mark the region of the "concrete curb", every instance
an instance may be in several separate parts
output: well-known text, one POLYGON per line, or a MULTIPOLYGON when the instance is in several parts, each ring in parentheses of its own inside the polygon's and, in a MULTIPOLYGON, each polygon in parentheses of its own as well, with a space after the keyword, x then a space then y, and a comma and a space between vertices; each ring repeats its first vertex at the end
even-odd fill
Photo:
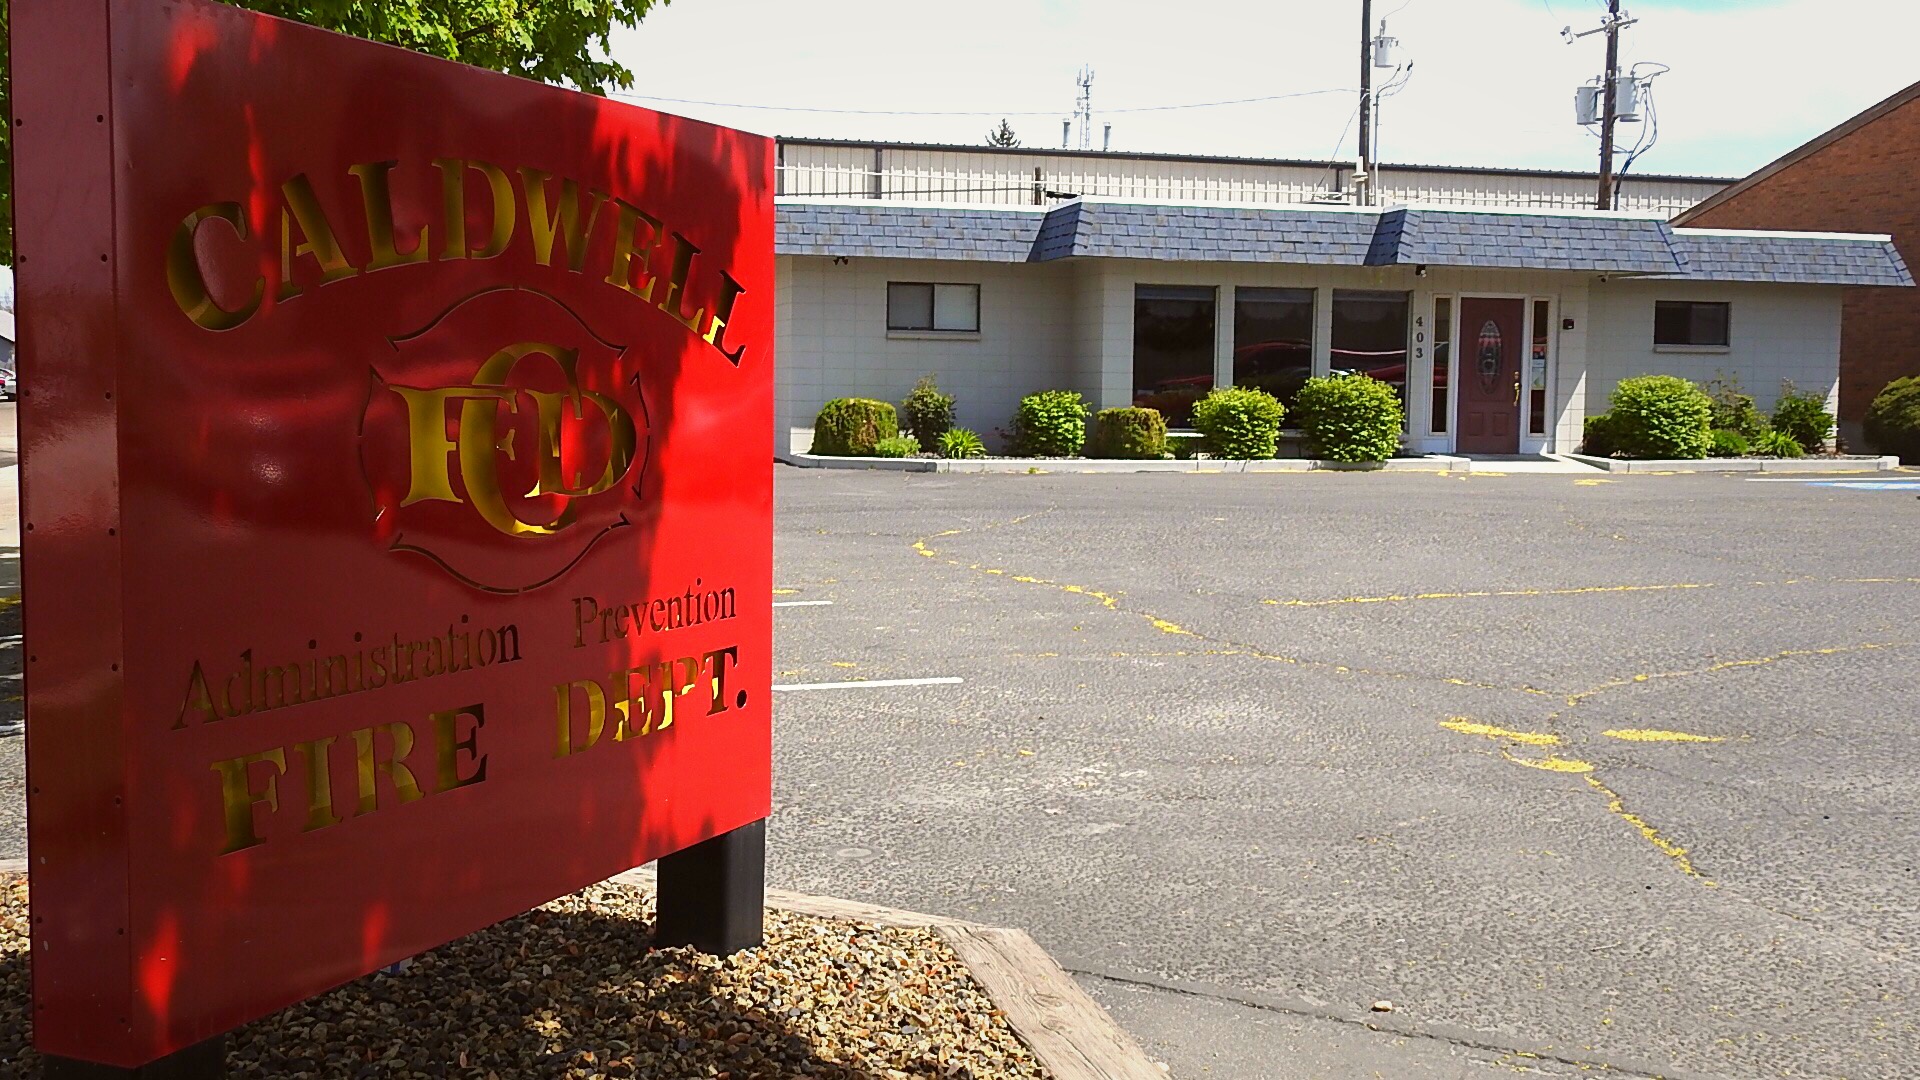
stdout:
POLYGON ((1391 459, 1383 463, 1356 464, 1306 459, 1224 460, 1007 459, 990 458, 962 459, 831 457, 800 453, 775 454, 778 462, 802 468, 957 474, 1108 474, 1131 473, 1267 473, 1325 471, 1377 471, 1447 473, 1469 472, 1472 464, 1467 458, 1439 455, 1391 459))
MULTIPOLYGON (((768 907, 819 917, 862 922, 874 925, 930 929, 949 945, 1004 1015, 1012 1028, 1055 1080, 1164 1080, 1167 1073, 1025 932, 838 899, 769 889, 765 893, 768 907)), ((644 867, 614 877, 613 882, 653 889, 655 871, 644 867)))
POLYGON ((1569 458, 1611 472, 1634 473, 1692 473, 1715 472, 1794 473, 1846 473, 1892 471, 1899 468, 1899 458, 1890 456, 1857 456, 1784 459, 1735 458, 1694 460, 1622 460, 1582 454, 1567 454, 1569 458))

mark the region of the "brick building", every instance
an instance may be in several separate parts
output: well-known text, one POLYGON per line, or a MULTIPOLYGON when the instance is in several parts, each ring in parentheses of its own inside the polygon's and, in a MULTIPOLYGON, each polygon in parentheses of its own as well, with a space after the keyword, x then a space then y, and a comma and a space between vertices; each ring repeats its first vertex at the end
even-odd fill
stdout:
MULTIPOLYGON (((1914 197, 1914 182, 1920 175, 1920 83, 1916 83, 1679 215, 1674 224, 1697 229, 1765 229, 1890 234, 1896 247, 1909 259, 1920 252, 1920 201, 1914 197)), ((1871 399, 1891 380, 1920 373, 1920 297, 1905 289, 1855 288, 1846 291, 1843 302, 1840 410, 1843 434, 1856 436, 1871 399)))

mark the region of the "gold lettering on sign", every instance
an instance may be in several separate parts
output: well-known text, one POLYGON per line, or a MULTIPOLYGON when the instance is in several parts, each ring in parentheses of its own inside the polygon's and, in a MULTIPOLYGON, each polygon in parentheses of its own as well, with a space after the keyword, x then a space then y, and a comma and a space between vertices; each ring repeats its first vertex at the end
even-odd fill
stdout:
POLYGON ((231 224, 240 242, 249 240, 249 227, 241 205, 235 201, 206 205, 188 215, 176 230, 168 251, 166 274, 169 288, 177 304, 190 320, 204 329, 219 331, 232 329, 246 322, 257 310, 265 293, 266 281, 264 276, 256 280, 250 299, 238 309, 223 309, 212 297, 201 270, 196 250, 196 233, 200 223, 214 218, 231 224))
POLYGON ((509 412, 517 412, 517 393, 504 385, 517 364, 532 355, 551 359, 565 375, 569 389, 564 393, 524 390, 535 402, 539 436, 537 449, 540 478, 527 496, 549 495, 586 496, 608 490, 626 474, 637 454, 637 430, 630 412, 609 397, 578 386, 577 351, 531 341, 500 350, 479 366, 471 386, 430 389, 390 386, 407 405, 411 480, 402 507, 426 500, 464 502, 454 491, 452 462, 456 461, 468 501, 488 524, 509 537, 549 536, 574 523, 579 509, 570 503, 550 522, 530 522, 519 519, 507 504, 498 473, 499 456, 517 461, 511 430, 504 436, 498 434, 498 405, 504 401, 509 412), (593 482, 583 484, 583 473, 568 479, 561 470, 562 425, 568 403, 575 420, 584 420, 587 402, 591 402, 609 428, 607 465, 593 482), (447 406, 456 400, 461 403, 458 437, 447 437, 447 406))
POLYGON ((432 162, 441 173, 443 213, 443 237, 440 260, 485 259, 497 257, 505 251, 514 232, 516 221, 516 202, 510 180, 499 167, 488 162, 438 158, 432 162), (478 173, 488 182, 492 208, 492 229, 487 243, 479 249, 469 249, 466 236, 465 187, 464 171, 470 169, 478 173))
POLYGON ((280 812, 282 783, 306 784, 306 811, 302 832, 312 832, 381 810, 383 801, 394 807, 486 781, 488 756, 479 749, 480 734, 485 722, 485 706, 476 703, 430 714, 427 719, 433 741, 431 767, 435 786, 424 792, 418 781, 417 765, 407 763, 417 748, 414 725, 398 721, 371 725, 349 732, 343 741, 332 735, 291 745, 307 766, 289 774, 285 746, 213 763, 212 770, 218 775, 226 838, 221 854, 229 854, 262 844, 262 817, 256 808, 265 805, 268 817, 280 812), (351 746, 355 798, 344 817, 337 809, 331 780, 334 746, 351 746), (462 718, 472 721, 464 739, 458 736, 462 718), (382 800, 383 787, 393 793, 390 800, 382 800))
POLYGON ((423 224, 414 236, 410 249, 404 253, 397 250, 393 206, 388 174, 399 163, 394 160, 352 165, 348 170, 360 183, 372 257, 365 270, 369 272, 425 261, 429 256, 427 226, 423 224))
POLYGON ((258 278, 251 300, 229 311, 213 301, 194 240, 199 224, 213 218, 228 221, 242 243, 257 243, 240 201, 212 202, 191 213, 175 228, 166 249, 166 278, 177 307, 196 325, 209 330, 231 330, 254 316, 269 288, 282 303, 305 292, 293 279, 297 259, 313 259, 321 287, 368 272, 430 263, 499 257, 511 247, 524 213, 531 255, 540 266, 555 266, 556 244, 564 248, 564 269, 582 274, 600 222, 606 220, 608 261, 604 281, 675 319, 737 367, 745 346, 727 347, 725 336, 744 286, 722 268, 697 270, 701 248, 686 235, 631 202, 568 178, 527 166, 510 168, 477 159, 434 157, 427 161, 438 174, 438 211, 415 211, 437 219, 437 225, 422 224, 405 238, 397 234, 396 207, 434 206, 431 193, 410 201, 405 195, 429 184, 397 159, 358 163, 346 168, 359 184, 359 211, 368 242, 366 261, 357 264, 339 242, 331 219, 306 174, 297 173, 280 185, 278 281, 258 278), (468 234, 468 172, 482 177, 491 211, 491 228, 482 244, 468 234), (603 220, 599 212, 604 203, 615 207, 603 220), (656 297, 662 277, 665 295, 656 297))
POLYGON ((607 676, 604 686, 599 678, 581 679, 559 684, 554 687, 556 728, 555 757, 564 759, 598 746, 606 730, 609 714, 614 718, 612 743, 620 743, 664 731, 675 725, 675 703, 701 687, 703 673, 710 692, 704 716, 717 716, 738 704, 726 692, 727 669, 738 665, 738 646, 615 670, 607 676), (574 705, 578 700, 586 703, 584 731, 574 705))
POLYGON ((359 272, 346 259, 305 174, 297 174, 282 185, 284 203, 281 215, 281 281, 277 299, 283 301, 298 295, 303 291, 293 282, 293 259, 302 256, 312 257, 323 271, 322 285, 354 276, 359 272), (295 244, 294 227, 297 223, 300 243, 295 244))
POLYGON ((563 238, 567 252, 569 270, 581 272, 586 254, 587 241, 601 205, 608 196, 588 190, 589 205, 584 224, 581 220, 580 200, 581 186, 573 179, 563 178, 557 207, 550 213, 547 201, 547 182, 553 174, 523 166, 518 170, 521 177, 536 262, 550 267, 555 236, 563 238))

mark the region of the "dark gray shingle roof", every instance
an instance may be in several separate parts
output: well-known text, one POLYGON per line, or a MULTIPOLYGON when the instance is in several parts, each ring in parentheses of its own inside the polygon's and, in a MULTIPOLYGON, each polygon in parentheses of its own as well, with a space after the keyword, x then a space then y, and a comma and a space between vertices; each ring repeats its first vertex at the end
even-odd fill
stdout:
POLYGON ((1072 254, 1079 256, 1138 258, 1171 261, 1251 262, 1320 265, 1365 265, 1376 231, 1375 214, 1309 208, 1281 211, 1229 207, 1140 205, 1096 202, 1080 204, 1072 254))
POLYGON ((778 254, 1004 262, 1040 262, 1073 257, 1115 257, 1166 261, 1270 263, 1306 265, 1432 266, 1631 274, 1708 281, 1742 281, 1837 285, 1913 285, 1913 279, 1890 241, 1863 237, 1723 233, 1678 229, 1652 218, 1408 208, 1380 212, 1308 207, 1257 208, 1074 201, 1046 211, 990 207, 950 208, 863 203, 781 202, 776 209, 778 254))
POLYGON ((1386 211, 1382 216, 1382 233, 1388 232, 1394 218, 1402 219, 1388 264, 1446 266, 1494 269, 1530 269, 1630 273, 1678 273, 1683 269, 1668 243, 1663 223, 1655 219, 1425 210, 1410 208, 1386 211))
POLYGON ((1005 262, 1032 261, 1036 238, 1046 216, 1037 210, 1024 212, 992 208, 944 208, 866 204, 782 203, 777 207, 776 250, 780 254, 1005 262))
POLYGON ((1912 286, 1915 279, 1891 242, 1868 238, 1844 239, 1837 237, 1747 234, 1670 229, 1672 245, 1683 263, 1682 277, 1701 280, 1880 286, 1912 286))

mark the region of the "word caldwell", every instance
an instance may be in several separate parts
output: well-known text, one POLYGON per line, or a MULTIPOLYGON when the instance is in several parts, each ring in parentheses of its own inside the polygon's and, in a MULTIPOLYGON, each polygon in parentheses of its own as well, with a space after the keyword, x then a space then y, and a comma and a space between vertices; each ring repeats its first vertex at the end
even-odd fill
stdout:
POLYGON ((659 863, 657 941, 725 953, 758 944, 772 749, 772 488, 775 319, 773 145, 762 137, 335 34, 208 0, 10 0, 19 352, 35 383, 19 405, 23 605, 34 635, 26 688, 35 1046, 55 1076, 218 1078, 232 1029, 642 864, 659 863))
POLYGON ((510 250, 523 217, 534 262, 551 267, 558 253, 571 273, 583 273, 596 224, 611 234, 602 281, 668 314, 737 365, 745 348, 726 349, 725 332, 744 287, 723 269, 718 271, 711 317, 703 306, 685 310, 690 278, 701 249, 657 217, 621 197, 585 187, 573 178, 560 179, 555 191, 552 174, 525 165, 509 170, 487 161, 437 157, 432 160, 440 213, 438 245, 434 244, 434 225, 422 221, 403 242, 396 221, 393 192, 397 170, 402 180, 428 181, 394 160, 357 163, 346 168, 359 187, 358 212, 366 240, 365 258, 357 263, 349 257, 308 175, 299 172, 279 185, 277 273, 257 277, 238 304, 224 308, 212 293, 199 254, 201 224, 217 220, 230 225, 236 242, 246 243, 255 235, 240 200, 209 203, 187 214, 173 231, 166 255, 167 284, 179 309, 199 327, 217 332, 242 326, 258 312, 269 291, 282 304, 305 292, 294 276, 295 260, 312 260, 322 286, 364 274, 425 263, 498 258, 510 250), (467 195, 476 180, 486 193, 489 220, 482 235, 469 242, 467 195), (667 266, 664 284, 658 266, 667 266))

